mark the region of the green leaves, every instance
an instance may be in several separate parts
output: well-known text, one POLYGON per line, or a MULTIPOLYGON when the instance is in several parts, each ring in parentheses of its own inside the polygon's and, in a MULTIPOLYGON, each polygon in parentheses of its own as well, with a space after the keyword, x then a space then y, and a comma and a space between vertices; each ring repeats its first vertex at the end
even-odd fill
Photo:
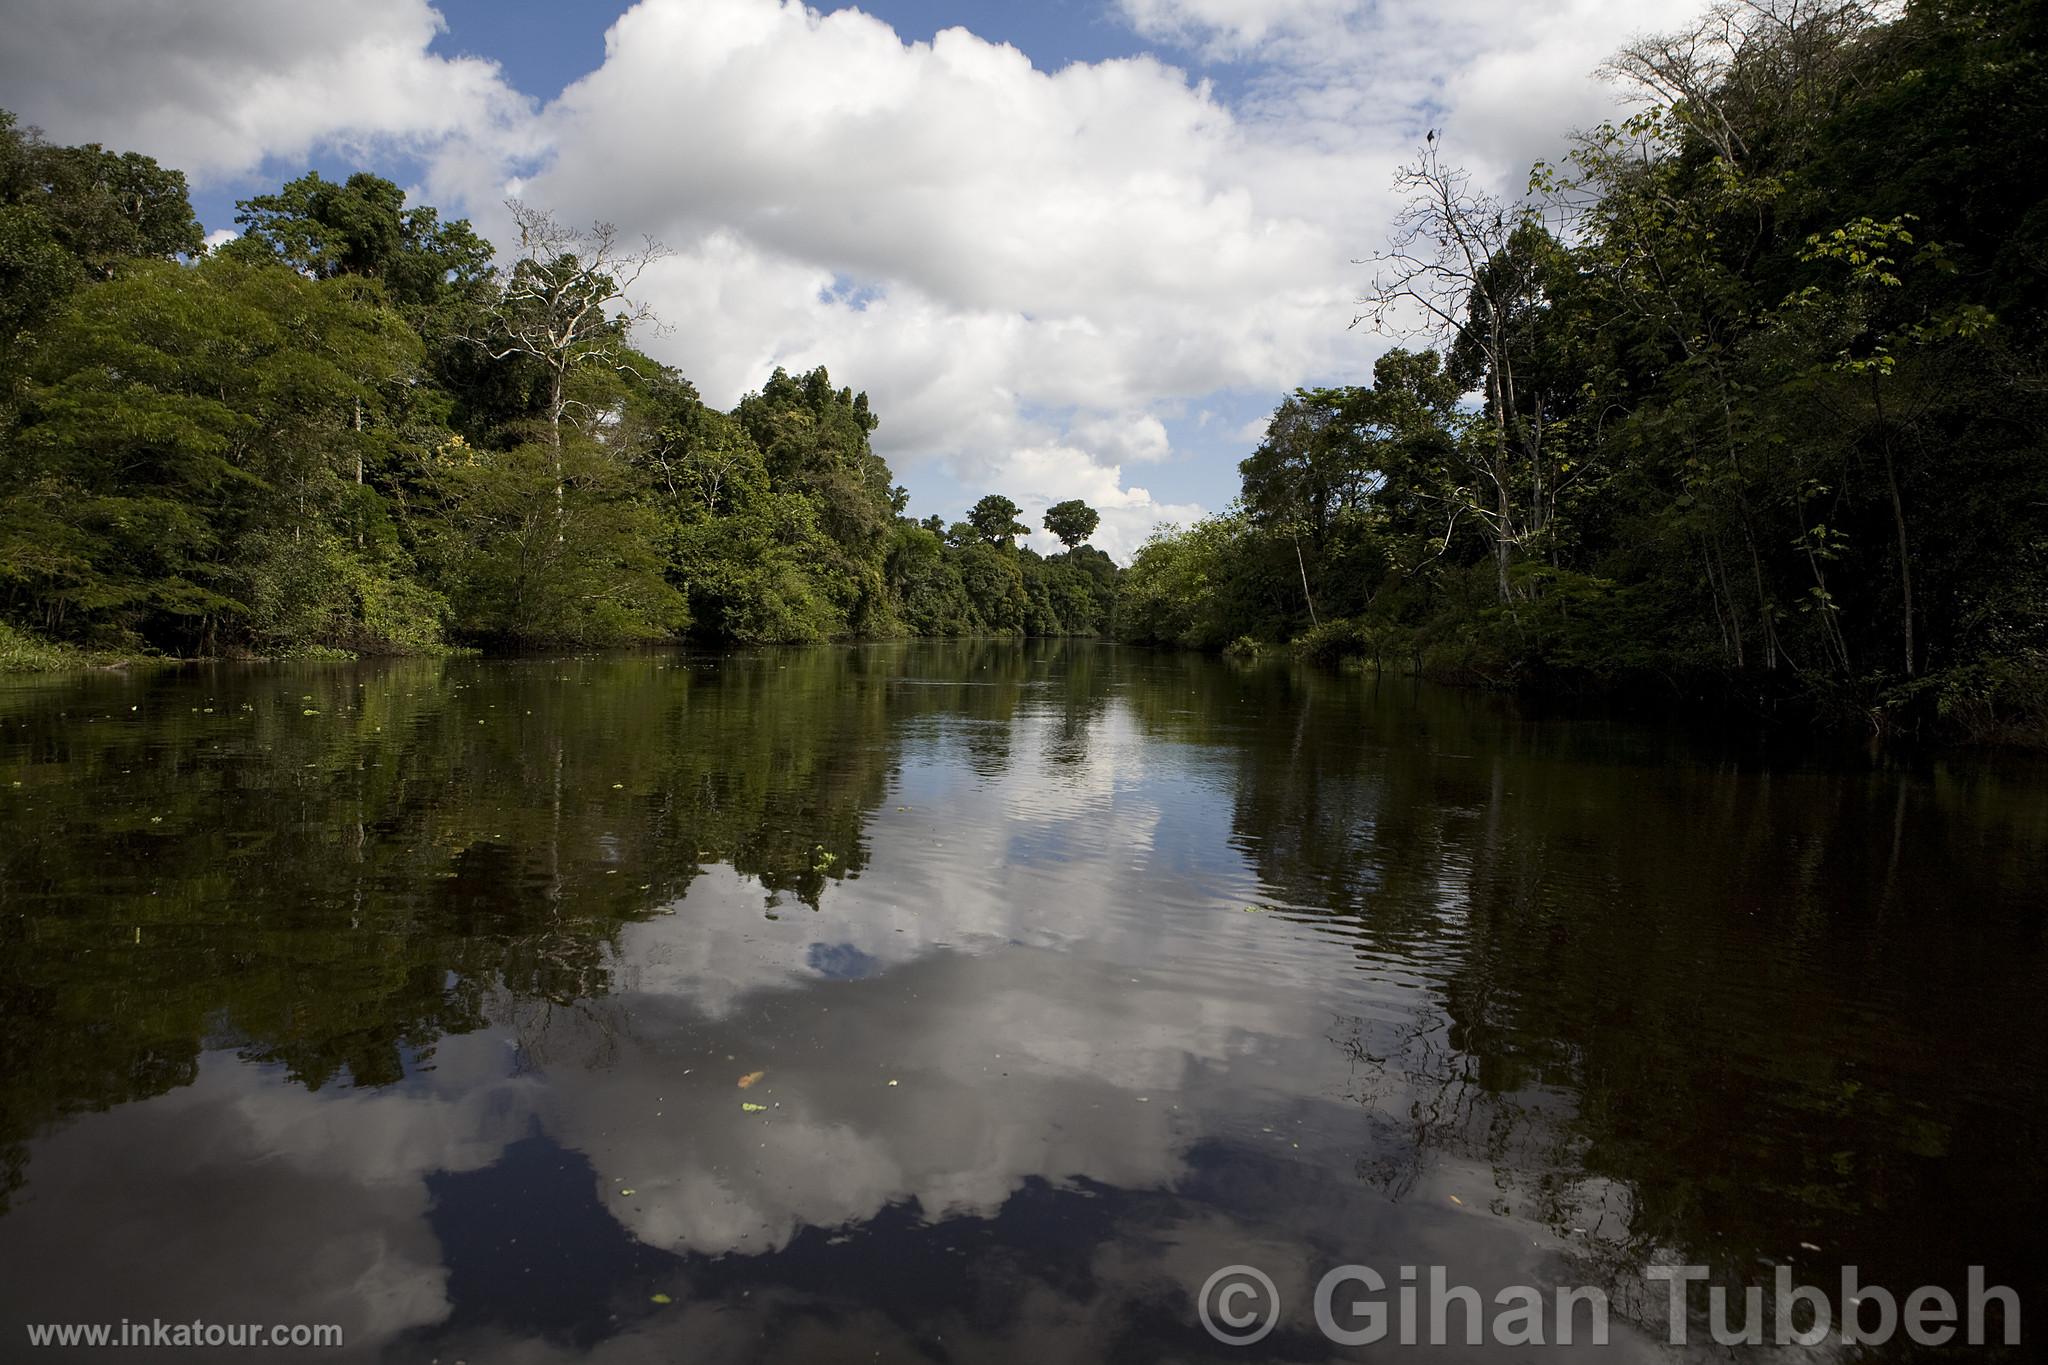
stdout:
POLYGON ((1028 528, 1016 520, 1021 509, 1012 501, 1003 495, 991 493, 983 496, 968 512, 966 520, 985 541, 1002 548, 1010 548, 1014 537, 1028 532, 1028 528))
POLYGON ((1060 540, 1069 551, 1088 540, 1100 523, 1099 514, 1080 499, 1069 499, 1049 506, 1043 517, 1043 526, 1060 540))
POLYGON ((0 520, 22 533, 39 524, 69 551, 61 562, 45 558, 20 581, 33 620, 184 652, 275 634, 324 643, 359 636, 366 583, 390 579, 390 565, 371 566, 389 542, 370 533, 382 516, 374 490, 353 490, 362 425, 381 421, 387 387, 418 363, 420 343, 403 323, 376 305, 276 267, 207 260, 194 268, 140 261, 111 281, 88 285, 46 327, 32 362, 16 449, 25 468, 0 520), (281 552, 294 556, 292 615, 263 586, 287 577, 264 569, 281 552))

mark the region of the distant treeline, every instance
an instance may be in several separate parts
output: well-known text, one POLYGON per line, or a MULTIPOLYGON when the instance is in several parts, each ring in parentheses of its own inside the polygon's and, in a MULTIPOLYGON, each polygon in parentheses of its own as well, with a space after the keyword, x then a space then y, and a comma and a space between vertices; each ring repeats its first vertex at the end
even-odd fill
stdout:
POLYGON ((1227 513, 1153 538, 1125 576, 1120 625, 1127 638, 1217 648, 1293 641, 1308 653, 1504 684, 1653 687, 1823 713, 1880 730, 2048 738, 2048 377, 2042 304, 2048 297, 2048 9, 2033 0, 1915 0, 1899 11, 1821 0, 1721 4, 1691 32, 1640 43, 1612 61, 1611 74, 1641 97, 1637 117, 1578 136, 1566 164, 1538 167, 1524 202, 1492 201, 1443 160, 1435 133, 1401 178, 1410 203, 1364 301, 1365 319, 1426 336, 1431 347, 1387 355, 1368 386, 1296 391, 1242 471, 1242 500, 1227 513))
POLYGON ((138 154, 52 145, 0 112, 0 654, 70 658, 67 649, 177 655, 431 652, 458 643, 597 645, 683 637, 780 642, 914 634, 1056 635, 1106 632, 1113 619, 1117 566, 1087 543, 1098 515, 1078 501, 1054 505, 1044 522, 1068 548, 1050 557, 1016 545, 1018 507, 992 494, 954 526, 905 519, 906 495, 869 443, 877 422, 865 395, 834 387, 825 370, 772 376, 728 414, 706 405, 687 379, 633 348, 630 290, 660 249, 626 245, 605 225, 579 232, 515 204, 521 247, 507 269, 466 221, 447 222, 373 174, 333 183, 313 173, 240 205, 241 236, 208 252, 181 174, 138 154))

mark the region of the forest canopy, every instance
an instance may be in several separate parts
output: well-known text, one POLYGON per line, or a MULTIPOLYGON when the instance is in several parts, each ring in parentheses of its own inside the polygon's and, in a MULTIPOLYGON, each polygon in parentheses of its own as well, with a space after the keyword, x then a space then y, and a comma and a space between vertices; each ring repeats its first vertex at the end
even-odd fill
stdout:
POLYGON ((1211 648, 1291 640, 1309 653, 1499 684, 1645 687, 1800 706, 1875 727, 2048 737, 2048 328, 2048 202, 2039 168, 2048 164, 2048 10, 2022 0, 1915 0, 1900 11, 1824 0, 1719 4, 1691 30, 1631 46, 1608 71, 1637 100, 1633 117, 1577 134, 1567 159, 1536 168, 1526 198, 1506 203, 1475 190, 1432 132, 1399 179, 1409 207, 1371 263, 1361 318, 1400 337, 1366 384, 1295 391, 1242 467, 1242 498, 1224 515, 1155 536, 1127 572, 1121 621, 1130 638, 1211 648))
POLYGON ((825 369, 772 375, 728 413, 707 406, 686 378, 634 348, 632 284, 660 250, 626 243, 605 224, 579 231, 515 203, 521 249, 506 262, 472 229, 365 172, 335 184, 315 172, 240 203, 241 236, 207 253, 180 174, 134 153, 53 146, 0 113, 0 461, 0 613, 31 638, 115 652, 193 654, 418 653, 461 643, 586 646, 671 639, 786 642, 907 634, 1087 634, 1112 621, 1116 566, 1085 542, 1096 514, 1062 503, 1063 552, 1044 557, 1005 538, 943 536, 902 516, 907 497, 869 442, 878 422, 865 396, 834 385, 825 369))
POLYGON ((1397 180, 1408 207, 1371 260, 1358 320, 1395 338, 1367 380, 1288 393, 1241 467, 1241 495, 1222 515, 1156 533, 1124 571, 1090 543, 1098 512, 1071 500, 1042 514, 1060 553, 1033 552, 1016 502, 990 492, 958 522, 906 516, 907 495, 871 444, 878 414, 824 371, 773 374, 728 412, 634 346, 633 283, 660 250, 514 204, 521 247, 506 253, 375 175, 307 176, 241 203, 240 238, 206 252, 179 173, 134 153, 52 145, 0 114, 0 625, 12 640, 162 654, 427 651, 454 644, 593 645, 683 638, 770 643, 897 635, 1110 635, 1138 643, 1299 653, 1493 685, 1650 690, 1829 715, 1873 728, 2048 739, 2048 198, 2048 11, 2025 0, 1728 0, 1687 31, 1635 43, 1608 66, 1634 113, 1573 136, 1567 157, 1535 167, 1525 194, 1497 199, 1459 169, 1434 129, 1397 180))

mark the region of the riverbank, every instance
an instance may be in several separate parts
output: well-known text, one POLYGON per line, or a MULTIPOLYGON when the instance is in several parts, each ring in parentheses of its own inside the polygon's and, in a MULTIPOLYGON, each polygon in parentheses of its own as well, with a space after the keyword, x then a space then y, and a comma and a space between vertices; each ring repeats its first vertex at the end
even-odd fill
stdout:
POLYGON ((1823 678, 1789 669, 1771 673, 1743 673, 1668 660, 1660 667, 1639 659, 1573 659, 1567 663, 1466 636, 1444 640, 1352 620, 1330 621, 1287 644, 1242 636, 1215 653, 1240 664, 1283 660, 1346 672, 1398 676, 1450 687, 1503 693, 1535 701, 1597 703, 1648 719, 1719 717, 1732 724, 1802 729, 1874 742, 1954 748, 2005 748, 2048 752, 2048 679, 2014 667, 1998 678, 1953 675, 1917 680, 1847 680, 1823 678))
MULTIPOLYGON (((1192 650, 1238 664, 1306 667, 1350 674, 1385 674, 1458 689, 1508 694, 1537 702, 1608 705, 1647 720, 1699 720, 1708 714, 1735 725, 1807 730, 1914 747, 2010 749, 2048 753, 2048 706, 2021 708, 1957 705, 1955 699, 1919 697, 1902 706, 1837 690, 1801 689, 1796 678, 1766 682, 1705 671, 1544 667, 1470 649, 1394 647, 1350 621, 1337 621, 1288 644, 1241 637, 1219 650, 1192 650)), ((284 653, 181 657, 99 651, 52 643, 0 623, 0 676, 216 663, 355 662, 366 655, 310 645, 284 653)), ((896 639, 957 640, 1099 638, 965 635, 921 637, 863 636, 839 644, 874 644, 896 639)), ((381 657, 472 657, 491 652, 475 646, 450 646, 381 657)), ((643 643, 643 647, 719 647, 713 642, 679 640, 643 643)), ((1176 650, 1189 647, 1124 641, 1133 648, 1176 650)))
MULTIPOLYGON (((227 662, 354 662, 365 656, 357 652, 320 646, 303 646, 282 654, 246 654, 182 657, 90 649, 41 639, 0 621, 0 675, 46 674, 73 671, 181 666, 191 664, 227 662)), ((389 657, 465 657, 481 653, 471 646, 447 646, 429 650, 418 650, 389 657)))
POLYGON ((51 643, 23 633, 0 621, 0 674, 36 674, 96 668, 124 667, 146 661, 139 658, 51 643))

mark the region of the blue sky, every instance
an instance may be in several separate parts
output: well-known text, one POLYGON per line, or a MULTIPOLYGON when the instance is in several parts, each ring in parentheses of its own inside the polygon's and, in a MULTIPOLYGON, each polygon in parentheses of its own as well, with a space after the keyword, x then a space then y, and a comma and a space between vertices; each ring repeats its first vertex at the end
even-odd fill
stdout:
POLYGON ((646 300, 668 326, 642 341, 722 405, 761 383, 773 366, 828 365, 837 381, 868 390, 883 422, 876 441, 923 512, 954 516, 983 491, 1005 491, 1028 510, 1079 495, 1104 512, 1097 544, 1126 556, 1155 524, 1223 509, 1266 413, 1294 385, 1362 380, 1393 337, 1349 326, 1371 273, 1356 262, 1385 241, 1396 211, 1392 173, 1429 127, 1481 182, 1511 191, 1571 130, 1610 115, 1617 100, 1590 72, 1639 28, 1673 27, 1696 0, 893 0, 805 9, 791 0, 605 0, 356 0, 312 6, 253 1, 13 0, 0 40, 0 99, 55 138, 135 148, 187 171, 208 229, 231 228, 235 201, 304 171, 374 170, 502 241, 507 196, 658 239, 674 253, 644 280, 646 300))
MULTIPOLYGON (((443 56, 474 54, 498 60, 516 87, 545 100, 602 62, 604 30, 631 5, 613 0, 565 3, 542 0, 442 0, 437 6, 449 25, 433 46, 443 56)), ((1069 63, 1134 56, 1148 45, 1104 6, 1091 0, 877 0, 865 4, 833 3, 813 5, 821 11, 858 8, 886 21, 906 41, 927 41, 942 28, 964 27, 991 41, 1016 46, 1041 69, 1054 70, 1069 63)))

